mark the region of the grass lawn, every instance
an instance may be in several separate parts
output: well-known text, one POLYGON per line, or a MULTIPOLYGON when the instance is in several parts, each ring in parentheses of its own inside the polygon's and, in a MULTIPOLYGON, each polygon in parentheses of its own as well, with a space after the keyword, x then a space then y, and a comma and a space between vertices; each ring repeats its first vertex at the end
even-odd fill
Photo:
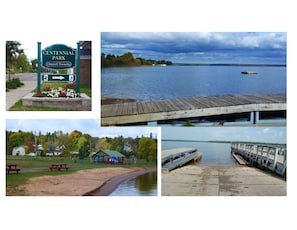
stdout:
POLYGON ((18 186, 25 183, 29 178, 34 177, 49 175, 54 175, 69 174, 81 170, 96 168, 117 167, 123 167, 130 168, 139 167, 156 168, 156 163, 148 163, 144 160, 138 160, 136 164, 111 165, 105 164, 97 164, 93 163, 88 159, 79 160, 68 157, 63 158, 59 157, 38 157, 36 158, 32 157, 10 156, 6 156, 6 164, 16 164, 18 168, 22 168, 19 174, 14 173, 6 174, 6 195, 23 195, 23 191, 18 188, 18 186), (48 168, 55 163, 66 163, 70 168, 66 171, 52 171, 48 168))

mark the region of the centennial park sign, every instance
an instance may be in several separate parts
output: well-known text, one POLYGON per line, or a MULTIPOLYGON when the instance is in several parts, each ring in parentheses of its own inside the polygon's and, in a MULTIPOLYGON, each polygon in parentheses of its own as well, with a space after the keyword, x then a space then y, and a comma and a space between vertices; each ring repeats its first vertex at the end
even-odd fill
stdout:
POLYGON ((76 92, 80 94, 80 45, 78 41, 77 46, 76 50, 70 47, 63 44, 55 44, 48 47, 41 51, 41 44, 42 43, 38 42, 38 63, 37 90, 39 94, 41 90, 40 87, 41 80, 45 82, 51 81, 66 82, 76 82, 76 92), (41 66, 45 67, 45 68, 57 70, 68 69, 76 67, 76 75, 72 74, 50 74, 46 73, 41 75, 41 66))
POLYGON ((70 47, 67 46, 62 44, 57 44, 46 48, 47 49, 42 50, 42 62, 43 66, 47 68, 58 69, 62 69, 71 68, 75 66, 75 63, 76 51, 70 47))

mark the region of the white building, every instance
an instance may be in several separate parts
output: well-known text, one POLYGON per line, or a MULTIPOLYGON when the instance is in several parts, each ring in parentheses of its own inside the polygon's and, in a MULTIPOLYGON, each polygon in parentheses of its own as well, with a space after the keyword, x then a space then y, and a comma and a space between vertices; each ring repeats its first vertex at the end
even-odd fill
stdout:
POLYGON ((26 146, 16 146, 18 147, 14 147, 12 151, 12 155, 15 156, 25 156, 26 154, 25 149, 26 151, 26 146))

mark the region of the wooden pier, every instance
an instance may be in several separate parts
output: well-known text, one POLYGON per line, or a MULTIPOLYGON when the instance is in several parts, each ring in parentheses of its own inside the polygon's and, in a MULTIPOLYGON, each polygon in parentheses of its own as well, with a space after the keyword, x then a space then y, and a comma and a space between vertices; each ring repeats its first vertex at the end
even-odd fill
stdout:
MULTIPOLYGON (((135 102, 101 105, 101 123, 103 126, 133 124, 157 121, 172 120, 210 116, 251 112, 254 113, 261 111, 286 111, 286 94, 252 94, 248 95, 228 95, 203 97, 156 101, 144 102, 135 102)), ((254 117, 254 123, 257 121, 254 117)))

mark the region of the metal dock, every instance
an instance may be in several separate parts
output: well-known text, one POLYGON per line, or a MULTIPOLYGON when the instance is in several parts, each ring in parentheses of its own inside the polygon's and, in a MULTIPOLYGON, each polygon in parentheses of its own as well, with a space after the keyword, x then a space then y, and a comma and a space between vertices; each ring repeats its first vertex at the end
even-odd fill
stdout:
POLYGON ((122 125, 142 123, 154 122, 178 119, 213 116, 230 114, 247 113, 252 113, 253 115, 254 125, 257 121, 257 113, 264 111, 286 111, 286 94, 252 94, 248 95, 228 95, 203 97, 168 100, 144 102, 134 102, 114 104, 101 105, 101 125, 105 126, 114 125, 122 125))
POLYGON ((265 144, 241 143, 233 143, 231 146, 231 154, 236 158, 234 159, 243 158, 249 165, 258 167, 258 168, 266 170, 266 169, 276 173, 283 177, 286 177, 286 168, 287 156, 286 152, 287 152, 285 144, 281 145, 265 144))
POLYGON ((170 171, 174 169, 182 166, 192 161, 197 161, 201 159, 202 155, 201 153, 197 152, 197 149, 193 148, 176 148, 178 149, 163 150, 162 153, 162 171, 170 171))

